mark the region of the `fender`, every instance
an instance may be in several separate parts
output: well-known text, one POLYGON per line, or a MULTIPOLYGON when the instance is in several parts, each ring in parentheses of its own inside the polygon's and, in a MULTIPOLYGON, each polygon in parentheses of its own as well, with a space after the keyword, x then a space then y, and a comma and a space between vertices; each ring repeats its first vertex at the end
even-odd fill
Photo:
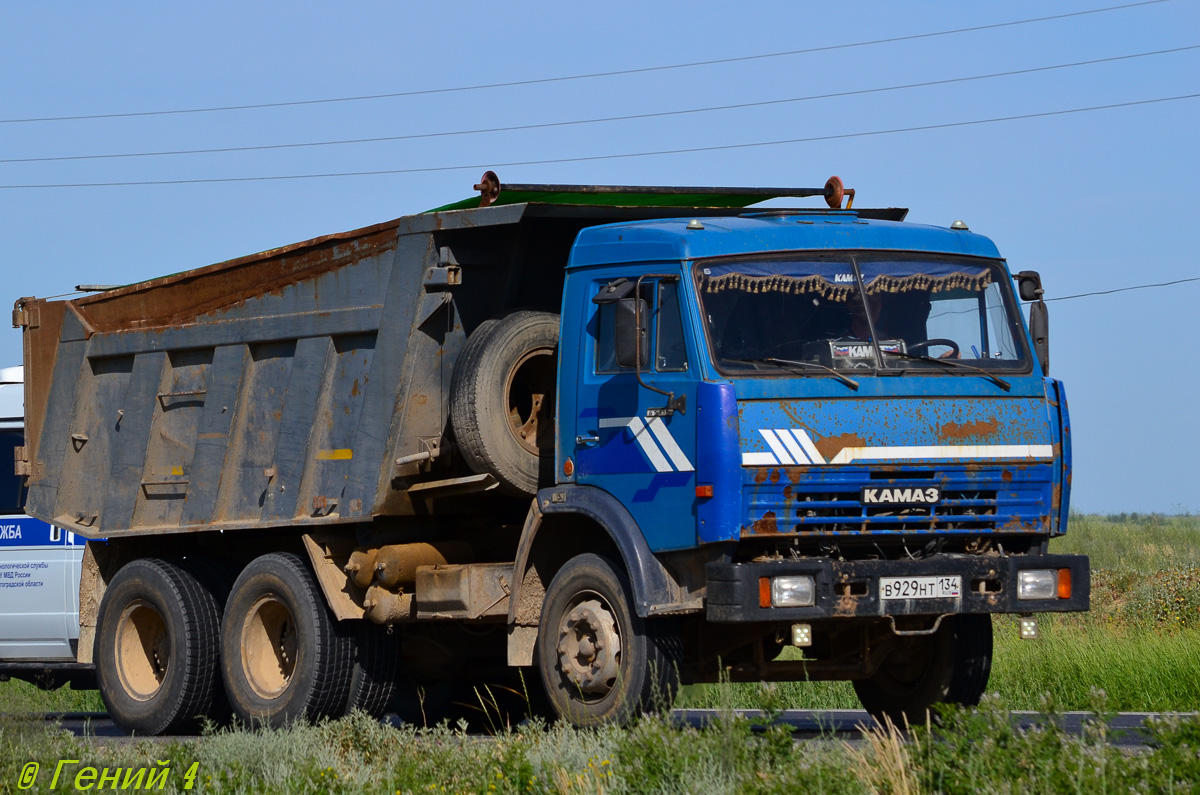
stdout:
POLYGON ((533 542, 540 527, 543 514, 576 514, 588 517, 603 527, 619 551, 629 577, 633 593, 633 606, 638 616, 643 618, 665 612, 677 611, 682 605, 676 604, 676 591, 673 579, 649 548, 635 520, 619 501, 603 490, 590 486, 564 484, 540 490, 530 509, 517 549, 508 619, 510 626, 515 622, 515 610, 533 542))

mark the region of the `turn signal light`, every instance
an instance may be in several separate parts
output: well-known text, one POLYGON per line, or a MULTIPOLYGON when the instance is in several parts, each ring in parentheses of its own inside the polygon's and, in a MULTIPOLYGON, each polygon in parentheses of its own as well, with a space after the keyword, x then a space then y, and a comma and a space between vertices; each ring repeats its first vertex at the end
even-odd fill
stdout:
POLYGON ((709 498, 713 497, 714 493, 713 485, 709 484, 707 485, 697 485, 695 488, 695 496, 698 498, 709 498))
POLYGON ((1071 598, 1072 586, 1071 570, 1066 568, 1058 569, 1057 578, 1057 594, 1060 599, 1067 599, 1071 598))

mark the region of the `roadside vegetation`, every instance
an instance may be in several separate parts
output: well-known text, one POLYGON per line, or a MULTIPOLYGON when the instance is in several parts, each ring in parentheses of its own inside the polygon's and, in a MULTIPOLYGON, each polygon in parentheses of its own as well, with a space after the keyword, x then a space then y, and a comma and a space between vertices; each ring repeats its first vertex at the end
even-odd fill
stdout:
MULTIPOLYGON (((167 743, 76 738, 27 712, 103 710, 97 693, 61 690, 45 694, 21 682, 0 683, 0 791, 13 790, 26 762, 39 762, 41 772, 33 791, 47 791, 58 759, 82 760, 66 769, 159 767, 158 762, 171 759, 167 790, 185 788, 185 771, 198 762, 192 792, 498 792, 549 793, 838 791, 843 792, 1192 792, 1200 789, 1200 716, 1182 716, 1153 725, 1143 747, 1133 752, 1109 744, 1102 721, 1078 737, 1059 731, 1052 717, 1032 732, 1013 729, 1006 710, 1065 711, 1200 711, 1200 517, 1124 516, 1074 516, 1069 536, 1052 542, 1052 551, 1087 553, 1093 560, 1093 600, 1091 613, 1040 618, 1041 640, 1020 642, 1013 618, 996 618, 996 653, 988 695, 979 710, 949 711, 940 729, 914 731, 906 741, 893 730, 871 730, 853 744, 838 738, 795 744, 786 729, 748 720, 726 710, 707 731, 678 727, 662 717, 648 716, 628 730, 577 731, 535 722, 516 727, 492 724, 492 740, 453 726, 387 728, 360 714, 325 724, 278 731, 225 728, 186 742, 167 743)), ((843 682, 686 687, 675 705, 762 709, 769 713, 788 708, 859 708, 851 687, 843 682)), ((73 792, 75 778, 64 775, 57 788, 73 792)))

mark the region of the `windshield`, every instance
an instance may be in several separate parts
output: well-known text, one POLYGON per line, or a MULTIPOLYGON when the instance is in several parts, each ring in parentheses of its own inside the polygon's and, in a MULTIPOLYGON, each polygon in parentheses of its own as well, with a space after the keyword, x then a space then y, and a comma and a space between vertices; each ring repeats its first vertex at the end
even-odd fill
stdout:
POLYGON ((722 372, 750 371, 793 376, 797 371, 820 375, 827 368, 857 371, 865 376, 877 369, 917 369, 934 373, 968 374, 970 370, 1015 371, 1027 368, 1027 355, 1008 276, 999 263, 936 256, 867 255, 851 257, 823 257, 706 262, 696 264, 697 287, 714 361, 722 372))

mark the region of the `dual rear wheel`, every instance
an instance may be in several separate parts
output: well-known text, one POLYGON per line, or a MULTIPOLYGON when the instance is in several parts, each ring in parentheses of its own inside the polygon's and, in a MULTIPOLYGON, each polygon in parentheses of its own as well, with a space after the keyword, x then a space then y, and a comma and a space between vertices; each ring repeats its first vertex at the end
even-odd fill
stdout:
POLYGON ((313 574, 300 555, 273 552, 253 560, 231 585, 197 566, 168 560, 141 559, 126 565, 115 575, 106 592, 98 616, 96 650, 97 675, 105 705, 116 724, 130 733, 145 735, 194 733, 207 719, 220 723, 232 713, 247 725, 283 726, 296 721, 336 717, 356 709, 380 716, 392 700, 398 657, 394 636, 370 622, 338 622, 330 612, 313 574))

